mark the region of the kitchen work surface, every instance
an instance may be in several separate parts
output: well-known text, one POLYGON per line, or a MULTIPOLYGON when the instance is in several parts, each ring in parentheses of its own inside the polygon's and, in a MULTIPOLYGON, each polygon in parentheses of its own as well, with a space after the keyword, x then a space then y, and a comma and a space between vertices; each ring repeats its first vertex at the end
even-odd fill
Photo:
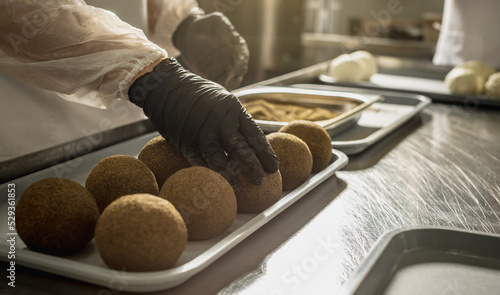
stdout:
MULTIPOLYGON (((500 113, 489 110, 467 110, 462 107, 439 104, 431 104, 422 114, 418 120, 412 121, 359 154, 350 156, 349 165, 337 174, 337 183, 331 184, 329 192, 315 190, 308 199, 311 203, 297 203, 295 221, 290 220, 289 226, 297 226, 299 230, 269 254, 262 258, 262 262, 251 271, 244 274, 223 289, 222 294, 336 294, 359 266, 380 237, 390 231, 408 227, 423 226, 438 226, 500 234, 500 181, 500 156, 498 127, 500 123, 500 113), (315 210, 311 216, 301 223, 300 214, 308 210, 315 210)), ((263 233, 261 239, 270 238, 263 233)))
POLYGON ((475 294, 479 295, 496 294, 500 288, 500 251, 500 235, 489 234, 477 232, 442 228, 413 228, 404 230, 396 230, 385 235, 377 241, 365 260, 355 273, 338 294, 343 295, 386 294, 431 295, 454 294, 460 295, 475 294))
MULTIPOLYGON (((411 120, 360 153, 349 156, 349 164, 319 185, 205 268, 182 284, 167 290, 150 294, 336 294, 360 266, 378 239, 391 231, 409 227, 432 226, 479 231, 483 233, 500 234, 500 147, 500 112, 485 108, 472 108, 461 105, 433 103, 411 120)), ((0 293, 13 294, 129 294, 123 290, 129 282, 119 273, 103 287, 24 267, 16 264, 16 288, 10 288, 3 279, 0 293)), ((313 83, 323 64, 265 81, 252 86, 285 86, 301 83, 313 83)), ((4 270, 9 267, 7 263, 1 261, 0 266, 4 270)), ((7 198, 7 192, 2 192, 3 198, 7 198)))
MULTIPOLYGON (((259 214, 238 213, 232 226, 223 233, 214 238, 201 241, 189 241, 185 249, 173 267, 167 270, 151 272, 128 272, 124 270, 120 271, 120 275, 127 280, 127 285, 122 288, 128 291, 139 292, 163 290, 180 284, 205 268, 223 254, 242 241, 252 233, 306 194, 316 186, 330 177, 348 162, 347 156, 341 152, 333 150, 331 164, 319 172, 312 174, 306 182, 292 191, 285 191, 279 201, 259 214)), ((58 257, 29 250, 21 241, 17 239, 15 252, 17 264, 76 279, 106 287, 111 280, 116 276, 117 271, 106 266, 100 257, 94 241, 78 253, 62 257, 58 257)), ((87 175, 97 162, 110 155, 130 155, 136 157, 143 146, 151 139, 159 134, 154 132, 81 157, 79 163, 70 171, 65 173, 64 177, 84 185, 87 175)), ((38 180, 50 177, 61 177, 61 171, 65 171, 70 164, 63 163, 59 165, 13 181, 16 193, 19 197, 29 185, 38 180)), ((0 225, 0 232, 4 233, 4 237, 0 243, 0 259, 10 262, 9 256, 12 247, 8 242, 10 237, 16 236, 14 230, 5 224, 0 225)), ((4 201, 0 207, 0 216, 7 220, 11 205, 4 201)), ((0 191, 9 191, 9 184, 0 185, 0 191)), ((16 217, 11 217, 11 222, 16 217)))

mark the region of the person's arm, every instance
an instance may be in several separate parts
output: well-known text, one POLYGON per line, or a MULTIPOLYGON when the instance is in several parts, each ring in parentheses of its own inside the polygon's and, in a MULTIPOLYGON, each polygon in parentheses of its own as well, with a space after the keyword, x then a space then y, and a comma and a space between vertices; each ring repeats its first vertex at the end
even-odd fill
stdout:
POLYGON ((86 5, 82 0, 58 0, 36 1, 3 0, 0 4, 0 69, 38 87, 62 93, 64 98, 98 107, 106 107, 114 99, 128 99, 128 89, 138 73, 157 60, 167 57, 166 51, 146 38, 143 32, 118 19, 113 13, 86 5))
POLYGON ((170 56, 176 57, 181 53, 174 45, 172 40, 175 32, 178 27, 190 14, 191 9, 199 6, 196 0, 148 0, 147 6, 148 8, 148 15, 149 37, 152 41, 168 51, 170 56))
POLYGON ((14 0, 3 0, 0 4, 0 69, 37 86, 65 94, 79 102, 106 107, 114 99, 128 99, 143 109, 161 135, 179 148, 192 165, 205 165, 222 174, 237 190, 238 186, 237 174, 242 173, 257 184, 262 182, 266 172, 272 173, 278 170, 277 159, 265 136, 243 107, 237 98, 219 85, 204 79, 186 70, 175 61, 161 60, 168 55, 165 51, 147 39, 142 32, 121 21, 113 13, 87 5, 81 0, 48 0, 43 3, 14 0))
POLYGON ((149 35, 152 41, 168 50, 171 56, 178 57, 179 61, 184 67, 201 76, 217 83, 231 90, 239 86, 248 70, 249 50, 246 42, 226 16, 218 12, 205 15, 203 11, 198 8, 195 0, 148 0, 149 35))

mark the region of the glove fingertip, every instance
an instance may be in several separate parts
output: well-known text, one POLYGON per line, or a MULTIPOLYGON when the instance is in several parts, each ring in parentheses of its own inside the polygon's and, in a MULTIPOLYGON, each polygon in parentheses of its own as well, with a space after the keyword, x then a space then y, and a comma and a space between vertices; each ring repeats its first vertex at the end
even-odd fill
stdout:
POLYGON ((266 152, 260 152, 259 154, 258 152, 258 157, 264 170, 268 173, 272 174, 278 171, 279 167, 279 161, 275 154, 273 154, 266 152))
POLYGON ((237 176, 229 173, 226 171, 220 171, 219 173, 226 179, 233 189, 234 193, 236 194, 240 191, 241 187, 241 185, 239 181, 237 176))
POLYGON ((201 166, 208 167, 207 163, 205 162, 201 156, 202 155, 192 153, 188 153, 184 155, 187 161, 193 166, 201 166))
POLYGON ((256 177, 252 178, 252 184, 257 185, 255 186, 259 186, 263 184, 265 179, 265 174, 264 177, 256 177))
POLYGON ((239 181, 234 182, 236 183, 230 183, 232 187, 235 194, 238 194, 241 188, 241 186, 239 182, 239 181))

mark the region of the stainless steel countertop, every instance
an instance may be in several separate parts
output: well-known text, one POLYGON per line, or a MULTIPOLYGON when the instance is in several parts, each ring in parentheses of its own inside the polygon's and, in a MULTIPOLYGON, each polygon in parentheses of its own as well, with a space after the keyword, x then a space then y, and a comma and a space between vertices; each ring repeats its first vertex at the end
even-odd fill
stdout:
MULTIPOLYGON (((359 155, 351 156, 348 166, 305 196, 200 273, 178 287, 153 294, 283 294, 334 294, 359 265, 374 243, 382 234, 397 228, 422 225, 433 225, 500 233, 500 131, 500 110, 475 109, 447 104, 433 104, 419 116, 359 155)), ((108 289, 17 266, 15 290, 4 283, 0 286, 0 294, 125 294, 119 290, 126 282, 117 277, 108 289)), ((7 263, 1 262, 1 269, 7 269, 7 263)))

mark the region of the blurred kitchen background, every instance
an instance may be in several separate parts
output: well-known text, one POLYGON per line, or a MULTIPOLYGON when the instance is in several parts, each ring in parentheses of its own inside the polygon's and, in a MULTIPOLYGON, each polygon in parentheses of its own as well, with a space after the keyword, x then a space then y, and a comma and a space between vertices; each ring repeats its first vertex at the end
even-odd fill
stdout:
POLYGON ((362 49, 369 51, 375 55, 411 58, 430 62, 434 53, 443 9, 444 0, 421 0, 417 1, 407 0, 198 0, 199 4, 206 12, 221 11, 227 16, 246 40, 250 50, 250 62, 248 74, 243 82, 243 86, 334 58, 340 54, 362 49))

